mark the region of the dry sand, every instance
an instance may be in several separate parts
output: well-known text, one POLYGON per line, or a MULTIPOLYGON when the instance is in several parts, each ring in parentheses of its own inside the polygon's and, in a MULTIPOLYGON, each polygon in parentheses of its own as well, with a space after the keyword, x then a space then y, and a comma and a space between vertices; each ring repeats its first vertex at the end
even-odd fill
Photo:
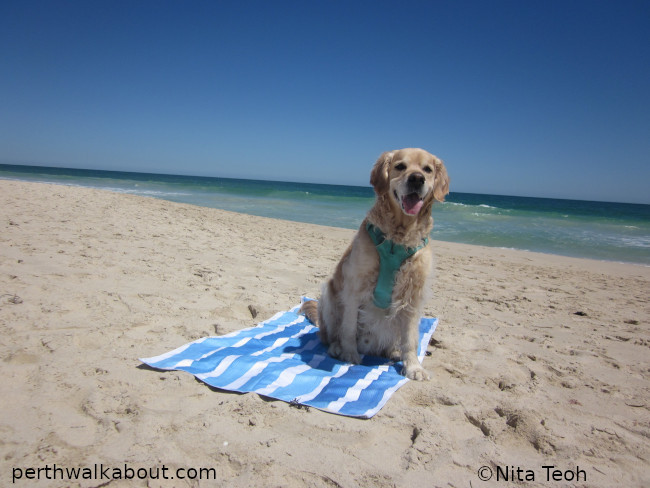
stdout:
POLYGON ((250 326, 298 303, 300 295, 315 296, 352 236, 353 231, 286 222, 89 189, 0 180, 0 375, 0 486, 10 486, 13 474, 24 476, 14 486, 234 486, 413 487, 549 486, 650 487, 650 285, 650 268, 498 249, 434 242, 438 276, 425 314, 441 319, 424 365, 432 374, 431 382, 408 382, 373 419, 363 421, 295 407, 252 394, 240 395, 213 390, 183 372, 161 372, 141 366, 137 358, 160 354, 202 336, 222 334, 250 326), (103 467, 158 468, 160 474, 172 475, 178 469, 214 468, 217 480, 46 480, 57 473, 41 469, 39 481, 26 479, 40 468, 92 467, 101 463, 103 467), (579 468, 579 481, 547 481, 547 465, 573 476, 579 468), (482 465, 491 468, 493 477, 488 483, 478 479, 482 465), (518 467, 525 482, 511 483, 518 467), (507 466, 511 481, 502 481, 507 466), (259 312, 254 320, 249 305, 259 312))

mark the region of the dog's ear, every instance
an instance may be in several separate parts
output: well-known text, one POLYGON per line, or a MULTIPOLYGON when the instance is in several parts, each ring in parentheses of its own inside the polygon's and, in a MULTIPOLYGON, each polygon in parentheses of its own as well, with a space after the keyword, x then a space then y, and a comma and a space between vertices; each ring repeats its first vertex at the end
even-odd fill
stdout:
POLYGON ((443 202, 445 197, 449 192, 449 178, 445 167, 443 162, 439 159, 435 157, 435 167, 436 169, 433 194, 435 199, 440 202, 443 202))
POLYGON ((387 192, 389 188, 389 181, 388 177, 389 165, 392 159, 394 153, 390 151, 382 153, 376 162, 371 172, 370 179, 370 183, 374 188, 375 191, 379 196, 387 192))

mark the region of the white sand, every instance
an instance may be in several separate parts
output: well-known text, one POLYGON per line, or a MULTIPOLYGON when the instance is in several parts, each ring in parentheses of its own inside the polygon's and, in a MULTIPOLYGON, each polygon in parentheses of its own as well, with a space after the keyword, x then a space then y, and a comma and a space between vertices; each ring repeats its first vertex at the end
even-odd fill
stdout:
POLYGON ((231 486, 454 487, 509 486, 496 480, 497 466, 517 469, 533 480, 512 486, 650 487, 650 332, 650 268, 497 249, 433 242, 437 259, 437 281, 425 314, 441 319, 424 366, 433 374, 430 382, 410 382, 398 391, 374 419, 363 421, 295 407, 251 394, 242 395, 215 391, 183 372, 161 372, 141 367, 137 358, 160 354, 195 339, 248 327, 298 303, 300 295, 315 296, 350 240, 353 231, 280 221, 89 189, 0 180, 0 375, 0 486, 10 486, 13 475, 23 474, 14 486, 231 486), (28 480, 29 468, 93 466, 96 462, 112 468, 168 468, 164 473, 173 476, 177 469, 213 468, 218 480, 47 480, 43 469, 38 480, 28 480), (546 481, 546 465, 582 472, 579 482, 546 481), (483 465, 492 468, 493 480, 483 483, 477 474, 483 465), (250 315, 249 304, 259 311, 256 320, 250 315))

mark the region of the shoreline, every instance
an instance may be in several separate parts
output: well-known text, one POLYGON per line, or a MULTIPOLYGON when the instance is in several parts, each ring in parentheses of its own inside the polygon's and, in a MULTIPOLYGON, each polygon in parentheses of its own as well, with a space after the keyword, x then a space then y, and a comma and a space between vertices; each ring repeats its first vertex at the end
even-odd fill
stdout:
MULTIPOLYGON (((110 188, 98 188, 71 183, 30 181, 14 178, 0 177, 0 182, 4 181, 11 182, 63 186, 74 188, 83 188, 100 191, 107 191, 121 195, 125 195, 138 196, 144 198, 152 198, 163 201, 183 205, 189 205, 193 207, 218 210, 235 214, 247 215, 253 217, 266 218, 283 222, 289 222, 297 224, 314 225, 321 227, 356 231, 357 229, 312 223, 298 220, 290 220, 274 217, 270 217, 207 206, 192 203, 180 202, 152 195, 140 195, 131 191, 126 191, 110 188)), ((631 265, 650 268, 650 264, 632 261, 623 261, 612 259, 601 259, 589 257, 573 256, 568 254, 564 254, 544 251, 538 251, 520 248, 499 246, 491 246, 479 244, 472 244, 448 240, 444 240, 432 238, 435 242, 443 242, 455 244, 475 246, 482 248, 511 251, 518 251, 544 255, 564 257, 574 259, 581 259, 605 263, 613 263, 627 265, 631 265)), ((436 209, 434 206, 433 216, 435 220, 436 209)), ((601 202, 606 204, 615 202, 601 202)), ((642 205, 640 204, 628 204, 631 205, 642 205)))
MULTIPOLYGON (((220 484, 239 486, 467 486, 480 484, 479 470, 512 467, 535 473, 526 486, 547 487, 543 466, 585 471, 585 485, 604 488, 618 484, 637 488, 650 484, 647 464, 650 459, 650 268, 639 265, 435 241, 435 280, 423 314, 440 320, 423 363, 433 379, 405 384, 373 419, 365 421, 304 409, 250 394, 242 395, 211 389, 186 373, 156 371, 141 367, 138 358, 158 355, 205 336, 220 335, 251 326, 297 304, 301 296, 316 296, 356 231, 292 222, 89 188, 0 180, 0 346, 3 410, 0 420, 0 473, 7 478, 14 468, 46 466, 81 467, 102 463, 106 466, 214 468, 220 484)), ((106 481, 39 480, 37 486, 96 486, 106 481)), ((115 481, 110 486, 178 486, 171 482, 144 480, 134 483, 115 481)))

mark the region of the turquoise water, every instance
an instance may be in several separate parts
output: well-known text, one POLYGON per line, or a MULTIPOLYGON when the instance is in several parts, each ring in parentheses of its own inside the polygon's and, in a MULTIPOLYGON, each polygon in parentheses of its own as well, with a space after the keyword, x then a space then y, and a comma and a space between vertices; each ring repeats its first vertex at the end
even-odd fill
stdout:
MULTIPOLYGON (((445 203, 434 205, 435 224, 432 237, 439 240, 534 251, 561 255, 650 265, 650 205, 611 203, 459 193, 452 192, 445 203)), ((10 165, 0 165, 0 178, 46 182, 104 189, 268 217, 347 228, 356 229, 375 199, 371 187, 362 187, 151 174, 10 165)))

